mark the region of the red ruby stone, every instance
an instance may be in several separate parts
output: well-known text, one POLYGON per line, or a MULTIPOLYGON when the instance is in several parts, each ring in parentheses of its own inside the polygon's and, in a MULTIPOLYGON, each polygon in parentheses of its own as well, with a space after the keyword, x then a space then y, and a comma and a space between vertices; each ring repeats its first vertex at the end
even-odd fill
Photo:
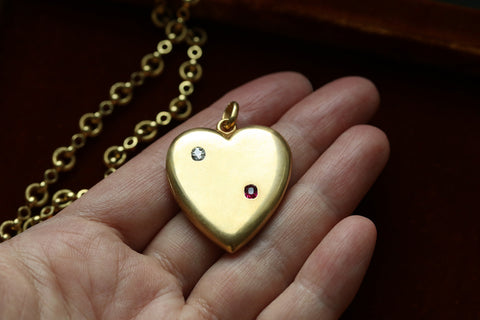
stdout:
POLYGON ((244 190, 245 196, 248 199, 254 199, 256 198, 258 194, 258 190, 256 186, 252 184, 248 185, 247 185, 244 190))

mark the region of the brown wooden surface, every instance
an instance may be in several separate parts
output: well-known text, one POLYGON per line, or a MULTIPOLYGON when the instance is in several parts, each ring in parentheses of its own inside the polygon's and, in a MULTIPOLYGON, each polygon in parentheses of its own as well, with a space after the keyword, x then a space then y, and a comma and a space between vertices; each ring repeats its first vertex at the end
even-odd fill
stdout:
MULTIPOLYGON (((207 0, 195 9, 197 16, 225 24, 278 33, 315 42, 320 41, 342 47, 385 55, 396 59, 434 64, 446 68, 480 74, 480 10, 432 0, 341 0, 305 0, 289 1, 267 0, 207 0)), ((150 6, 152 0, 117 0, 139 5, 150 6)))
POLYGON ((456 6, 431 0, 392 0, 388 1, 374 0, 365 0, 361 1, 351 0, 325 0, 321 1, 315 0, 284 1, 270 0, 210 0, 198 11, 204 16, 225 22, 231 22, 243 26, 255 23, 252 19, 246 19, 238 13, 239 8, 263 18, 271 17, 272 26, 268 26, 263 19, 255 20, 266 29, 270 28, 288 33, 287 28, 293 28, 293 32, 305 34, 312 37, 318 32, 318 23, 323 22, 357 30, 368 33, 394 37, 398 39, 407 39, 444 48, 480 55, 480 26, 478 22, 480 11, 464 7, 456 6), (305 25, 310 26, 311 30, 305 29, 305 25), (296 23, 284 23, 292 20, 296 23))
MULTIPOLYGON (((382 97, 382 107, 372 123, 385 130, 391 140, 392 156, 386 170, 356 211, 374 220, 378 228, 378 243, 371 267, 358 295, 342 319, 480 319, 480 217, 477 203, 479 194, 480 126, 479 78, 421 64, 401 62, 378 55, 326 45, 317 40, 305 41, 222 25, 217 22, 202 21, 211 36, 204 59, 205 75, 193 99, 194 106, 203 108, 231 88, 265 73, 283 70, 296 70, 308 76, 316 88, 337 77, 354 74, 368 77, 377 84, 382 97)), ((2 219, 12 218, 22 200, 24 189, 29 183, 39 181, 45 168, 50 167, 50 156, 55 147, 67 144, 77 125, 78 119, 83 113, 93 111, 114 82, 127 79, 130 73, 138 68, 139 59, 154 48, 161 35, 148 22, 149 11, 129 5, 98 1, 78 2, 74 4, 57 1, 16 0, 7 2, 1 17, 0 44, 0 108, 2 116, 0 141, 2 174, 0 198, 2 219)), ((62 179, 61 185, 74 189, 90 186, 100 179, 104 169, 101 163, 104 148, 123 140, 138 120, 150 119, 169 102, 178 84, 177 67, 184 56, 167 59, 167 71, 161 79, 150 81, 146 87, 139 90, 134 103, 107 121, 104 135, 94 140, 78 156, 79 168, 62 179)))

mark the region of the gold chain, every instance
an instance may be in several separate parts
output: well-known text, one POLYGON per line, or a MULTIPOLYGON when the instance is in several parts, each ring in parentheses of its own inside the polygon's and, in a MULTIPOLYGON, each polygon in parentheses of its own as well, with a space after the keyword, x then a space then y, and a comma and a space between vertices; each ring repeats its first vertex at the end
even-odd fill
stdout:
POLYGON ((80 132, 73 135, 69 146, 56 148, 52 156, 53 167, 45 170, 43 181, 30 184, 25 191, 25 204, 19 207, 16 219, 3 222, 0 226, 0 242, 7 240, 34 225, 51 217, 87 192, 86 188, 77 192, 66 189, 58 190, 51 198, 48 188, 59 180, 59 173, 71 171, 76 163, 75 153, 86 145, 87 138, 98 136, 102 132, 103 126, 103 119, 111 114, 116 107, 128 105, 132 99, 134 89, 143 85, 146 79, 156 77, 163 73, 164 66, 163 56, 170 54, 175 44, 184 43, 188 45, 187 54, 189 59, 179 66, 179 73, 182 80, 179 86, 179 95, 171 100, 168 110, 159 112, 154 120, 145 120, 140 122, 135 126, 133 135, 126 138, 121 145, 109 147, 104 153, 103 160, 107 168, 105 178, 126 162, 129 153, 135 150, 140 143, 148 143, 155 139, 159 128, 168 125, 172 119, 183 120, 189 117, 192 111, 192 105, 188 98, 194 91, 194 85, 202 76, 202 68, 198 61, 203 55, 201 46, 206 42, 206 32, 198 28, 188 28, 186 24, 190 17, 190 7, 200 0, 183 0, 174 17, 168 8, 165 0, 156 0, 151 16, 153 22, 156 26, 165 30, 166 39, 159 42, 155 51, 144 56, 141 60, 141 70, 132 73, 129 81, 116 83, 110 88, 109 98, 99 104, 98 111, 84 114, 79 121, 80 132))

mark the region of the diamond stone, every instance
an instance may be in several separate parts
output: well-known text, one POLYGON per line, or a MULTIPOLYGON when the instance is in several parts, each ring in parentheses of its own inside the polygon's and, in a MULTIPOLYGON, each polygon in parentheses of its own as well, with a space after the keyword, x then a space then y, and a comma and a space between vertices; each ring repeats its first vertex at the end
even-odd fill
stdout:
POLYGON ((244 188, 245 197, 248 199, 254 199, 256 198, 258 194, 258 190, 256 186, 252 184, 248 185, 244 188))
POLYGON ((205 150, 203 148, 199 147, 195 147, 191 152, 192 159, 195 161, 201 161, 205 158, 206 154, 205 150))

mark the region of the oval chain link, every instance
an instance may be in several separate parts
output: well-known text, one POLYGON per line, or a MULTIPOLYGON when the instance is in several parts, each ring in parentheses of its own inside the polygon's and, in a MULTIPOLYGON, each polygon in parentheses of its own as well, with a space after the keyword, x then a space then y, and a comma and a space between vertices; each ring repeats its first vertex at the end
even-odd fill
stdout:
POLYGON ((88 189, 83 189, 76 193, 67 189, 62 189, 54 193, 50 201, 48 187, 58 181, 60 172, 67 172, 72 170, 76 163, 75 152, 84 147, 88 139, 99 135, 103 129, 103 119, 113 113, 116 107, 128 105, 132 101, 135 88, 143 85, 146 79, 156 77, 163 73, 165 67, 163 57, 172 52, 174 44, 185 43, 189 46, 187 50, 188 59, 180 66, 179 71, 181 82, 179 86, 179 95, 171 100, 167 111, 161 111, 156 115, 155 120, 143 120, 136 125, 132 136, 126 138, 120 146, 111 146, 104 153, 103 160, 108 169, 105 173, 105 177, 112 173, 127 161, 128 153, 133 152, 140 143, 147 143, 155 140, 159 127, 169 125, 173 119, 184 120, 192 114, 192 105, 188 98, 194 91, 194 83, 202 77, 203 70, 198 61, 203 54, 201 47, 206 41, 207 37, 205 30, 197 28, 187 28, 186 23, 190 18, 190 8, 199 0, 184 0, 173 18, 172 11, 168 9, 165 0, 156 0, 151 16, 154 25, 165 30, 166 39, 159 42, 155 51, 144 56, 140 64, 141 70, 132 73, 129 80, 125 82, 118 82, 112 85, 109 91, 109 99, 101 102, 98 107, 98 111, 84 114, 79 121, 80 132, 72 135, 70 145, 57 148, 52 155, 52 161, 53 167, 45 170, 43 182, 30 184, 25 190, 25 205, 18 207, 16 219, 3 222, 0 226, 0 243, 53 216, 86 193, 88 189), (36 209, 40 212, 34 215, 32 209, 36 209))

